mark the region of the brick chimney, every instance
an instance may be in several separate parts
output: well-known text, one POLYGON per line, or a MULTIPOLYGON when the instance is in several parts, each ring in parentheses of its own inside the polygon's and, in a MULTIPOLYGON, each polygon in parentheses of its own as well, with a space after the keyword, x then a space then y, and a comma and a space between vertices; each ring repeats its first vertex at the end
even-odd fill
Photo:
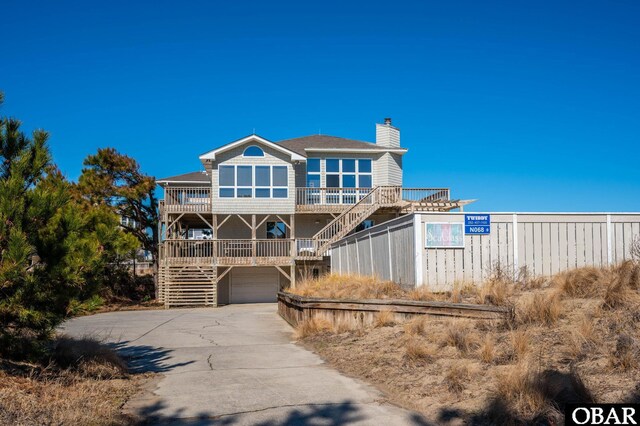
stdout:
POLYGON ((392 126, 391 118, 384 118, 384 124, 376 123, 376 144, 383 147, 392 148, 396 148, 400 147, 400 132, 398 128, 392 126))

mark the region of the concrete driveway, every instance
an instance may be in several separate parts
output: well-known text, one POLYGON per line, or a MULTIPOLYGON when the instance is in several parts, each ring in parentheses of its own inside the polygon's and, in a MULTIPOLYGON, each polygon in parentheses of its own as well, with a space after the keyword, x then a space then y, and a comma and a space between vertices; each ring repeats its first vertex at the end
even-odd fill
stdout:
POLYGON ((150 386, 149 391, 129 402, 125 408, 146 418, 153 424, 224 425, 326 425, 353 424, 390 425, 428 424, 415 413, 384 403, 382 395, 370 386, 341 374, 328 366, 316 355, 293 343, 292 329, 276 314, 276 304, 232 305, 215 309, 184 309, 106 313, 74 319, 64 324, 61 331, 76 337, 93 336, 112 343, 136 371, 151 371, 161 373, 158 380, 150 386))

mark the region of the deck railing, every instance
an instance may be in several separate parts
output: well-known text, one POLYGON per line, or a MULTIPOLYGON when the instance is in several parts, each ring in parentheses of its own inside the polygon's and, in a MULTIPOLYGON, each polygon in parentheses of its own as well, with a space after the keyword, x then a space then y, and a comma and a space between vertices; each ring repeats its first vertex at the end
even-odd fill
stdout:
POLYGON ((366 196, 373 188, 326 188, 302 187, 296 189, 296 206, 298 210, 303 210, 318 211, 324 208, 328 210, 335 210, 336 207, 340 207, 346 205, 353 205, 366 196))
POLYGON ((211 212, 211 187, 166 187, 164 191, 164 207, 167 212, 211 212))
POLYGON ((321 240, 309 238, 300 238, 295 240, 296 246, 296 257, 301 260, 310 259, 317 259, 323 255, 320 252, 320 247, 324 245, 326 242, 325 240, 321 240))
MULTIPOLYGON (((371 188, 320 188, 304 187, 302 188, 296 188, 296 210, 303 212, 340 212, 364 199, 373 189, 371 188)), ((399 186, 381 186, 385 189, 380 195, 389 199, 387 200, 379 200, 384 204, 389 205, 399 201, 420 202, 448 201, 450 197, 449 189, 443 188, 403 188, 399 186)))
POLYGON ((201 240, 172 239, 163 241, 161 245, 161 259, 171 264, 211 264, 216 263, 220 265, 257 265, 286 264, 290 263, 294 249, 294 240, 288 239, 235 239, 201 240))
POLYGON ((195 240, 174 239, 163 241, 161 245, 161 259, 171 264, 209 264, 213 263, 214 257, 214 242, 211 240, 195 240))
MULTIPOLYGON (((302 187, 295 190, 296 210, 304 212, 340 212, 349 206, 356 204, 371 192, 373 188, 324 188, 302 187)), ((161 208, 170 213, 175 212, 196 212, 207 213, 212 211, 210 187, 166 187, 165 196, 161 203, 161 208)), ((418 202, 448 201, 450 197, 449 189, 443 188, 402 188, 398 186, 386 186, 386 192, 399 192, 399 198, 405 201, 418 202)))
POLYGON ((450 200, 450 190, 446 188, 402 188, 402 200, 406 201, 417 202, 425 202, 448 201, 450 200))

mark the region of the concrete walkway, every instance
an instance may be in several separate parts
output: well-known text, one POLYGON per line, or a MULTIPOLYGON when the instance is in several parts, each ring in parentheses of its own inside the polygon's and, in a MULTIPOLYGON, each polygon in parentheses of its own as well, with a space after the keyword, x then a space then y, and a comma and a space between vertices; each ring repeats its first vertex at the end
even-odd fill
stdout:
POLYGON ((61 331, 76 337, 92 336, 111 342, 127 360, 134 371, 154 371, 162 374, 147 393, 132 400, 125 408, 149 419, 152 424, 225 425, 338 425, 343 424, 398 425, 427 424, 419 415, 382 402, 382 395, 371 387, 341 374, 328 366, 316 355, 293 343, 292 329, 276 314, 276 304, 233 305, 215 309, 186 309, 106 313, 74 319, 64 324, 61 331))

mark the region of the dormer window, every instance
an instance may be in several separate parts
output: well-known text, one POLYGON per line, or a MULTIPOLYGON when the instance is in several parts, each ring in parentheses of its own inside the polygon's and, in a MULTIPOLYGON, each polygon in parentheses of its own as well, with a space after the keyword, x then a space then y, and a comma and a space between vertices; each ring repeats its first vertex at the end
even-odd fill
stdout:
POLYGON ((264 157, 264 151, 260 148, 257 146, 253 145, 248 147, 244 150, 243 156, 246 157, 264 157))

